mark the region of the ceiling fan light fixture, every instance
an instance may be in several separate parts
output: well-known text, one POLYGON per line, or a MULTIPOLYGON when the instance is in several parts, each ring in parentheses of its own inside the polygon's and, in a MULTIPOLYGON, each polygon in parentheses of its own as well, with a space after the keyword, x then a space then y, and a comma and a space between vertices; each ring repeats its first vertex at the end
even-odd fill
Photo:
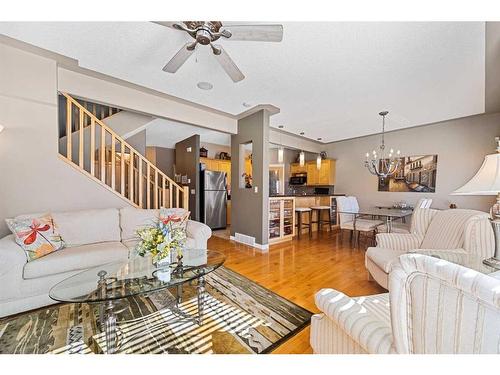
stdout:
POLYGON ((213 89, 213 84, 210 83, 210 82, 200 81, 202 82, 198 82, 197 85, 198 88, 204 90, 209 90, 213 89))
POLYGON ((230 25, 225 29, 221 21, 184 21, 180 22, 164 21, 153 21, 154 23, 181 31, 186 32, 194 41, 183 46, 169 61, 163 69, 165 72, 174 73, 184 64, 193 53, 197 45, 210 46, 215 57, 226 73, 235 83, 244 79, 245 77, 236 64, 222 47, 213 43, 221 38, 226 40, 245 41, 281 42, 283 37, 283 26, 280 24, 230 25))
POLYGON ((252 104, 247 102, 243 102, 242 105, 247 108, 252 107, 252 104))

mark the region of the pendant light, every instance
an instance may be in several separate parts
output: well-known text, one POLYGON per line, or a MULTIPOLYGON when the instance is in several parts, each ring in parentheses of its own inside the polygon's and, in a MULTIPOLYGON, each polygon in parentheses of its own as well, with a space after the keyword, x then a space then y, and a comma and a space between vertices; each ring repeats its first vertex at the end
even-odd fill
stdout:
MULTIPOLYGON (((305 164, 305 154, 303 150, 301 150, 299 154, 299 164, 302 168, 305 164)), ((300 133, 301 137, 303 137, 305 133, 303 132, 300 133)), ((301 141, 301 147, 302 145, 302 139, 301 141)))
POLYGON ((385 150, 385 118, 388 114, 388 111, 383 111, 378 114, 382 117, 382 124, 381 143, 379 147, 379 155, 375 149, 370 156, 370 153, 366 153, 366 157, 365 166, 370 173, 381 178, 386 178, 395 175, 401 164, 400 152, 398 149, 395 156, 394 151, 392 148, 386 157, 385 150))
MULTIPOLYGON (((280 132, 279 138, 279 142, 280 144, 278 150, 278 163, 281 164, 283 163, 284 159, 284 149, 282 145, 282 133, 280 132)), ((282 128, 285 126, 281 125, 277 127, 280 129, 284 129, 282 128)))
MULTIPOLYGON (((321 165, 322 161, 321 153, 318 153, 316 161, 316 166, 318 171, 319 170, 321 169, 321 165)), ((323 139, 320 137, 316 139, 319 140, 317 141, 321 141, 323 139)))

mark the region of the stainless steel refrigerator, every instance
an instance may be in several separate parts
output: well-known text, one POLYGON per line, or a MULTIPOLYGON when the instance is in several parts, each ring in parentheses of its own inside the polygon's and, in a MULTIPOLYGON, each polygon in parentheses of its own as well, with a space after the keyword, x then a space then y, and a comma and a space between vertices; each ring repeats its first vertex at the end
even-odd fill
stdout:
POLYGON ((200 203, 201 217, 202 221, 212 229, 221 229, 226 228, 227 223, 226 214, 227 204, 226 176, 226 172, 220 172, 203 170, 201 171, 200 186, 201 186, 200 203))

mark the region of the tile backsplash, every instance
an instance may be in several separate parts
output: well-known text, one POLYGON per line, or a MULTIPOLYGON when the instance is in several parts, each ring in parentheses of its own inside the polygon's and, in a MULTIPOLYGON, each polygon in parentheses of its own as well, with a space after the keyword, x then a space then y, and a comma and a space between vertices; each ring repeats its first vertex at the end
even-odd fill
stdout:
POLYGON ((286 184, 285 191, 286 194, 296 194, 300 195, 302 194, 306 195, 311 194, 315 194, 315 188, 329 189, 328 190, 328 194, 334 194, 334 186, 323 186, 319 187, 309 186, 304 186, 290 185, 286 184))

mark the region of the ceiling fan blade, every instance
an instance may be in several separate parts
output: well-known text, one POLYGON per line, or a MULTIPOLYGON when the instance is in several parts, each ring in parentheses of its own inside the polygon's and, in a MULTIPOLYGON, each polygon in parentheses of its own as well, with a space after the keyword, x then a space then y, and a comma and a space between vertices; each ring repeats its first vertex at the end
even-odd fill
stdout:
POLYGON ((151 22, 159 25, 176 29, 174 26, 176 24, 181 24, 182 26, 182 22, 178 21, 151 21, 151 22))
POLYGON ((222 27, 221 31, 229 31, 232 35, 227 40, 242 41, 258 41, 277 42, 281 42, 283 38, 283 26, 280 24, 271 24, 267 25, 228 25, 222 27))
POLYGON ((195 50, 193 43, 189 42, 184 45, 172 58, 163 68, 163 71, 171 73, 175 73, 188 59, 192 55, 195 50))
POLYGON ((238 82, 244 79, 245 77, 235 63, 227 53, 222 47, 218 45, 214 45, 214 55, 216 59, 225 71, 234 82, 238 82), (217 55, 216 52, 220 52, 217 55))

